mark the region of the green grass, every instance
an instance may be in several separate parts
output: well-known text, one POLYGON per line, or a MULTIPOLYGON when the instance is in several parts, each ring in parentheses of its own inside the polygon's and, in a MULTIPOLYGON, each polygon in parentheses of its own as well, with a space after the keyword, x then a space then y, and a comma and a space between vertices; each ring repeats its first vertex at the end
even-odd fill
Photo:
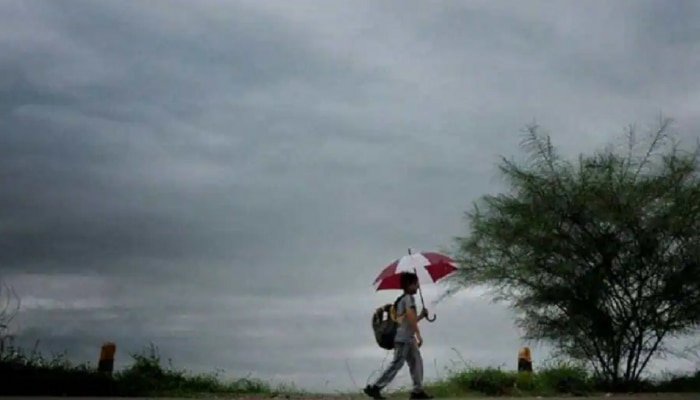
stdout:
MULTIPOLYGON (((28 354, 10 346, 0 356, 0 375, 3 379, 0 385, 0 396, 15 395, 54 396, 152 396, 191 397, 205 395, 215 395, 219 397, 235 397, 245 395, 252 395, 272 397, 296 395, 312 396, 292 386, 275 385, 249 376, 226 380, 222 378, 221 373, 197 374, 174 368, 171 362, 163 362, 156 347, 150 346, 141 352, 132 354, 132 363, 111 376, 99 373, 89 364, 76 365, 68 362, 64 355, 56 354, 46 357, 35 351, 28 354)), ((609 391, 584 368, 573 363, 559 362, 535 366, 534 373, 518 372, 502 368, 481 368, 471 367, 465 363, 459 368, 449 368, 443 378, 426 384, 427 391, 441 398, 450 398, 480 396, 521 396, 590 395, 609 391)), ((700 371, 689 375, 667 374, 656 379, 644 382, 635 390, 641 392, 682 393, 700 393, 700 371)), ((389 395, 394 398, 405 398, 406 389, 398 389, 389 395)), ((356 397, 357 393, 346 394, 342 397, 356 397)))
MULTIPOLYGON (((553 396, 588 396, 610 392, 609 386, 595 378, 586 368, 573 363, 557 362, 535 368, 533 372, 519 372, 502 368, 489 367, 485 368, 467 367, 449 370, 443 379, 426 384, 427 390, 436 397, 447 398, 478 396, 511 396, 515 397, 538 396, 546 397, 553 396)), ((640 382, 635 388, 626 390, 623 392, 650 393, 700 393, 700 371, 688 374, 666 374, 661 377, 640 382)), ((406 390, 399 390, 397 394, 404 395, 406 390)))
POLYGON ((441 397, 455 397, 484 396, 530 396, 585 395, 597 392, 594 382, 585 369, 568 364, 560 363, 561 364, 548 366, 534 372, 519 372, 496 367, 477 368, 475 367, 449 370, 444 379, 426 384, 427 388, 432 394, 441 397))

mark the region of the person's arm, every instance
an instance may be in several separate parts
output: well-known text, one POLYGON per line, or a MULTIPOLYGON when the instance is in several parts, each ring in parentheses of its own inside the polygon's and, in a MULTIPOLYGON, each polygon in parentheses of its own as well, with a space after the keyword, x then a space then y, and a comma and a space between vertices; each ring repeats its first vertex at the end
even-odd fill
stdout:
POLYGON ((412 308, 416 314, 417 316, 417 322, 421 321, 422 320, 427 317, 428 311, 424 306, 420 313, 417 313, 417 307, 415 302, 415 298, 412 296, 409 297, 408 303, 406 308, 412 308))
POLYGON ((416 334, 420 334, 418 323, 418 321, 423 318, 417 315, 415 307, 410 307, 412 308, 408 308, 406 316, 413 330, 416 334))
POLYGON ((418 324, 419 318, 416 312, 416 307, 415 302, 412 296, 407 296, 405 300, 406 300, 406 317, 408 320, 410 325, 413 330, 419 346, 421 346, 423 341, 418 324))

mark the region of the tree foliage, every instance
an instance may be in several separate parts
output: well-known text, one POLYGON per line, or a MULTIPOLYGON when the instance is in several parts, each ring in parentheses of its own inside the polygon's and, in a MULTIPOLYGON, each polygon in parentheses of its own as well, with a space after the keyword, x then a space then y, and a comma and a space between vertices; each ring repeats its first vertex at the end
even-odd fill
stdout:
POLYGON ((469 287, 485 285, 493 289, 496 299, 509 303, 521 316, 517 322, 528 340, 548 342, 565 355, 589 362, 597 374, 613 385, 628 385, 639 381, 651 358, 664 352, 664 344, 669 338, 693 332, 700 321, 700 203, 699 147, 685 151, 669 132, 669 120, 663 120, 646 140, 638 141, 634 129, 628 131, 624 148, 612 146, 568 161, 556 151, 549 137, 534 126, 528 128, 522 145, 528 156, 526 162, 518 163, 504 157, 498 168, 510 188, 506 193, 483 196, 466 216, 470 227, 468 236, 456 238, 455 258, 461 266, 452 279, 450 293, 469 287))

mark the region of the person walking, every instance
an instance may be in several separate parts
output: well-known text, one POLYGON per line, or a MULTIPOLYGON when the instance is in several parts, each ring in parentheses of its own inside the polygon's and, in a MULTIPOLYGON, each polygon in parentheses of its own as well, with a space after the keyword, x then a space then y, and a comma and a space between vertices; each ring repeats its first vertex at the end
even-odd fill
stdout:
POLYGON ((366 395, 376 400, 382 400, 386 398, 380 393, 395 377, 406 362, 408 365, 413 384, 410 399, 415 400, 431 399, 434 397, 425 392, 423 385, 423 359, 420 351, 423 341, 419 327, 418 322, 427 317, 428 311, 424 308, 418 315, 414 296, 419 289, 419 281, 416 273, 404 272, 399 276, 403 293, 396 302, 396 314, 399 325, 396 332, 393 358, 390 364, 375 382, 364 389, 366 395))

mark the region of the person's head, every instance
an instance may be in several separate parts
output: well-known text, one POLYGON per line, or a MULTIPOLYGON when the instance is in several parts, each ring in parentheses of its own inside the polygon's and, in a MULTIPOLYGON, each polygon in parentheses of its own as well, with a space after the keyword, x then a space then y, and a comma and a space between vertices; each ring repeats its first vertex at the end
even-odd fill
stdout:
POLYGON ((402 272, 400 278, 401 288, 407 293, 411 294, 415 294, 419 287, 419 282, 417 274, 408 272, 402 272))

